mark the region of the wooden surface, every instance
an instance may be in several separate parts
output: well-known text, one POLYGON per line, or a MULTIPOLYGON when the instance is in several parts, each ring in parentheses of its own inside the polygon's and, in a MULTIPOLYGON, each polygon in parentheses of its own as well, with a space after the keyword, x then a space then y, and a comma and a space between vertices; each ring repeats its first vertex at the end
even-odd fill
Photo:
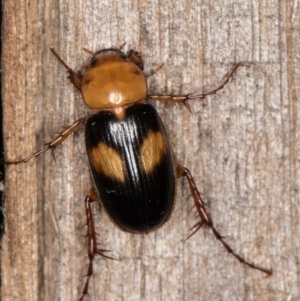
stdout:
MULTIPOLYGON (((95 218, 99 235, 104 247, 113 250, 113 255, 122 261, 114 261, 97 258, 88 300, 215 300, 284 300, 295 301, 300 299, 300 215, 299 211, 300 93, 300 5, 298 1, 219 0, 201 1, 149 1, 31 1, 12 1, 4 1, 3 32, 3 90, 6 157, 12 160, 23 157, 40 148, 65 126, 88 113, 79 94, 69 82, 65 70, 48 50, 52 45, 74 69, 79 69, 88 58, 82 46, 94 51, 106 47, 119 46, 126 42, 125 48, 135 48, 143 54, 147 71, 164 61, 165 65, 160 72, 149 79, 149 91, 153 93, 206 91, 217 86, 237 62, 247 62, 249 67, 240 69, 232 81, 219 93, 202 101, 192 101, 193 116, 181 105, 155 104, 165 124, 178 160, 192 172, 218 229, 239 254, 262 266, 274 268, 274 274, 269 278, 238 263, 216 240, 209 229, 203 229, 186 242, 188 230, 194 223, 194 212, 187 181, 182 179, 178 180, 176 206, 170 221, 156 232, 141 236, 124 233, 114 226, 98 205, 94 207, 95 218)), ((85 239, 84 198, 91 186, 84 147, 84 137, 82 127, 57 150, 55 163, 49 153, 33 162, 6 168, 6 232, 4 237, 2 255, 2 301, 78 300, 88 263, 85 239)))

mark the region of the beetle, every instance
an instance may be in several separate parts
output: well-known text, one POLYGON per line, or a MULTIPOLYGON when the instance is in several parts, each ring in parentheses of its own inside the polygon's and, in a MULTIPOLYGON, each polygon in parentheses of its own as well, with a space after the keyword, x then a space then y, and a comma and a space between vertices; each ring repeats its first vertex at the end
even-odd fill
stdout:
POLYGON ((203 201, 201 195, 189 170, 185 167, 179 164, 175 157, 162 121, 156 110, 149 102, 154 101, 177 103, 182 103, 190 109, 188 101, 203 98, 215 94, 227 84, 239 67, 246 66, 242 63, 236 64, 222 84, 215 89, 203 94, 190 94, 182 95, 166 94, 156 95, 148 94, 147 77, 157 72, 162 66, 148 73, 144 72, 144 64, 141 56, 136 50, 129 50, 126 54, 122 48, 107 48, 93 53, 90 62, 84 73, 74 72, 63 60, 53 48, 49 49, 63 66, 67 69, 71 83, 80 91, 84 102, 94 113, 83 118, 78 119, 52 140, 44 145, 42 149, 21 160, 12 161, 6 160, 1 162, 8 165, 24 163, 39 156, 48 150, 54 151, 61 143, 77 130, 80 125, 85 124, 85 143, 93 184, 85 199, 85 206, 87 225, 87 240, 89 263, 87 277, 79 300, 82 301, 88 293, 89 284, 93 271, 93 261, 96 255, 109 258, 105 249, 99 249, 91 207, 92 203, 100 200, 111 220, 122 230, 132 233, 146 234, 159 228, 170 218, 174 205, 176 179, 182 177, 187 178, 199 220, 191 229, 192 233, 189 237, 196 233, 203 225, 207 225, 229 253, 242 263, 269 275, 273 274, 271 269, 263 268, 247 261, 233 251, 216 229, 203 201))

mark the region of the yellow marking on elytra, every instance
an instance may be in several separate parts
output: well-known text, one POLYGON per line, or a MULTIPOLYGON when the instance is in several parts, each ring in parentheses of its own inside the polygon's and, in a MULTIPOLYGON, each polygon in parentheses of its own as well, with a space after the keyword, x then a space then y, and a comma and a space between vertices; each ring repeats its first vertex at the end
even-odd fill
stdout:
POLYGON ((141 146, 140 153, 140 159, 144 170, 146 174, 149 173, 161 162, 162 158, 166 155, 167 145, 166 138, 164 137, 160 131, 156 132, 149 130, 146 137, 145 137, 141 146))
POLYGON ((103 142, 99 142, 97 146, 89 150, 89 156, 92 167, 98 172, 103 174, 109 178, 115 179, 123 183, 125 182, 123 163, 122 159, 116 150, 110 147, 103 142))

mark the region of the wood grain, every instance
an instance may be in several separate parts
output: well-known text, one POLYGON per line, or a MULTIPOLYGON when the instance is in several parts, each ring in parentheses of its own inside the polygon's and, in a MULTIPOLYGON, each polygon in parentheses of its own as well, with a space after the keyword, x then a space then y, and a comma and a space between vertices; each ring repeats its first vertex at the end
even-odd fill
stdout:
MULTIPOLYGON (((188 1, 172 0, 163 2, 151 1, 35 1, 25 2, 12 0, 3 2, 3 99, 6 157, 11 160, 21 158, 40 148, 65 126, 88 113, 79 94, 69 82, 65 71, 49 51, 52 46, 74 69, 78 69, 89 59, 82 47, 93 50, 126 44, 125 48, 135 48, 143 54, 147 71, 164 61, 163 69, 149 79, 149 92, 154 93, 173 92, 177 93, 200 92, 215 88, 238 61, 248 63, 249 67, 241 68, 227 86, 215 96, 191 103, 193 116, 181 105, 155 104, 164 122, 178 160, 192 171, 218 229, 239 254, 262 266, 274 268, 274 274, 269 278, 238 263, 216 240, 209 229, 203 229, 186 242, 188 230, 194 223, 194 212, 187 181, 183 179, 178 180, 176 205, 172 218, 164 227, 148 235, 133 235, 122 232, 114 226, 99 206, 94 206, 95 219, 103 247, 113 250, 113 255, 122 261, 96 259, 88 300, 286 300, 295 301, 300 299, 299 151, 300 59, 300 5, 299 1, 217 0, 188 1)), ((82 128, 57 149, 55 162, 49 153, 30 163, 6 167, 6 221, 2 255, 2 301, 78 300, 88 265, 85 237, 84 197, 91 187, 84 146, 84 137, 82 128)))

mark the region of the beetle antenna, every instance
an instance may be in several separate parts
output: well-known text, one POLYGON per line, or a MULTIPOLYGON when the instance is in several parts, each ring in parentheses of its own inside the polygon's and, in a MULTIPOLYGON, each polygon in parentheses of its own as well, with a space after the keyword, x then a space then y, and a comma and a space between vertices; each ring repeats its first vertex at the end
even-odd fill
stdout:
POLYGON ((54 47, 51 47, 50 50, 53 54, 58 60, 69 72, 73 72, 73 71, 63 60, 58 54, 55 50, 54 47))
POLYGON ((82 49, 86 52, 91 55, 94 55, 94 52, 84 47, 82 49))
POLYGON ((119 48, 119 50, 123 50, 122 49, 126 44, 126 42, 124 42, 119 48))

